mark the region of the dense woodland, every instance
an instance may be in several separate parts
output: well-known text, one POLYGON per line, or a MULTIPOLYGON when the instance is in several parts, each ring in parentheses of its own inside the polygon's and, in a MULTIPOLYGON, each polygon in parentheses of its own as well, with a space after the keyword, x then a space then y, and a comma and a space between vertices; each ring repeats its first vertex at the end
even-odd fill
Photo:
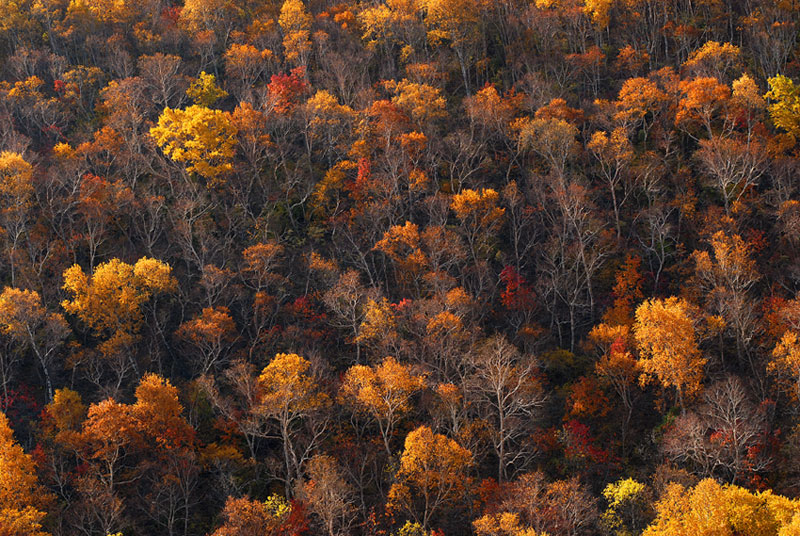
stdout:
POLYGON ((795 0, 305 0, 0 0, 0 536, 313 536, 545 536, 800 536, 800 100, 799 5, 795 0))

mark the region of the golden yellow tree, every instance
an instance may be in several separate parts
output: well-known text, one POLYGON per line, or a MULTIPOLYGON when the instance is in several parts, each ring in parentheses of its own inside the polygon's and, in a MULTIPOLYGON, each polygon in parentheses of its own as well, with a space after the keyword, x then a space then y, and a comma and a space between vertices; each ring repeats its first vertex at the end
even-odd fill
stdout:
MULTIPOLYGON (((477 536, 536 536, 537 534, 534 529, 523 525, 518 514, 510 512, 501 512, 494 514, 487 514, 472 522, 473 527, 477 536)), ((541 535, 546 536, 546 534, 541 535)))
POLYGON ((5 287, 0 296, 0 331, 10 336, 15 343, 28 348, 35 354, 44 374, 48 398, 53 398, 53 389, 50 371, 55 355, 55 351, 70 332, 68 326, 62 315, 55 313, 48 313, 41 301, 39 294, 34 291, 5 287))
POLYGON ((722 485, 711 479, 704 479, 692 488, 687 489, 679 484, 670 484, 656 505, 656 518, 642 534, 646 536, 728 536, 741 534, 751 536, 789 536, 797 525, 791 521, 800 513, 800 502, 767 491, 754 493, 735 485, 722 485))
POLYGON ((777 344, 773 351, 767 368, 769 372, 781 380, 785 382, 789 390, 797 400, 800 400, 800 338, 796 332, 792 330, 787 330, 777 344))
POLYGON ((229 94, 217 85, 215 75, 202 71, 198 77, 190 85, 186 92, 187 96, 191 98, 196 105, 206 107, 210 107, 218 100, 227 97, 229 94))
POLYGON ((789 78, 783 75, 777 75, 768 80, 770 90, 765 94, 765 98, 769 99, 768 110, 773 123, 777 127, 787 132, 794 143, 800 135, 800 88, 789 78))
POLYGON ((177 280, 171 275, 171 266, 155 259, 145 257, 140 259, 133 265, 114 259, 98 266, 91 275, 87 275, 79 265, 74 265, 65 271, 63 288, 71 298, 63 301, 61 306, 69 313, 75 315, 97 335, 105 339, 99 348, 105 355, 110 355, 135 342, 144 320, 143 307, 152 297, 158 294, 173 292, 177 289, 177 280))
POLYGON ((440 119, 446 117, 446 101, 440 89, 424 83, 416 83, 405 78, 398 82, 392 80, 384 81, 382 86, 395 94, 390 101, 406 113, 418 126, 423 126, 436 119, 440 119))
POLYGON ((280 353, 263 369, 257 380, 259 391, 259 401, 258 412, 276 421, 279 428, 279 436, 282 440, 285 469, 285 479, 288 493, 291 483, 301 476, 301 468, 305 453, 299 452, 294 437, 301 420, 330 404, 329 397, 319 389, 314 378, 310 373, 311 363, 299 355, 280 353))
POLYGON ((377 421, 383 440, 387 455, 391 456, 390 442, 397 422, 406 413, 412 409, 411 396, 424 388, 424 377, 413 373, 410 366, 399 363, 392 357, 387 357, 381 364, 374 366, 355 365, 346 372, 340 393, 342 398, 353 407, 370 415, 377 421))
POLYGON ((703 377, 703 368, 706 362, 699 349, 694 324, 692 306, 684 300, 676 297, 671 297, 664 300, 658 299, 647 300, 638 307, 635 314, 634 335, 640 354, 638 365, 641 371, 640 382, 645 384, 655 378, 664 389, 675 388, 678 402, 684 411, 684 397, 694 395, 700 390, 703 377))
POLYGON ((305 65, 311 49, 310 32, 312 19, 305 6, 301 0, 286 0, 281 7, 278 22, 283 33, 283 43, 286 60, 297 65, 305 65))
POLYGON ((497 232, 503 223, 506 209, 499 206, 500 198, 499 193, 492 189, 483 189, 479 191, 467 189, 453 196, 451 203, 451 208, 460 222, 465 237, 475 260, 489 253, 489 247, 497 232))
POLYGON ((193 105, 183 110, 165 108, 158 121, 157 125, 150 129, 150 135, 169 158, 176 162, 184 164, 187 172, 195 174, 205 179, 208 187, 219 186, 223 181, 224 177, 233 171, 233 158, 235 153, 237 129, 229 113, 197 105, 193 105))
POLYGON ((7 536, 48 536, 42 528, 42 522, 46 514, 42 508, 49 501, 49 495, 43 487, 38 484, 34 460, 15 442, 7 417, 0 411, 0 534, 7 536))
POLYGON ((466 92, 470 94, 470 79, 469 72, 473 46, 480 40, 481 9, 484 4, 481 0, 421 0, 425 13, 424 21, 428 31, 428 41, 434 46, 447 41, 455 53, 460 65, 466 92))
POLYGON ((11 283, 15 285, 16 266, 15 255, 20 240, 25 230, 32 198, 34 193, 32 182, 33 176, 33 167, 18 153, 3 151, 0 155, 0 223, 4 232, 4 237, 7 244, 11 273, 11 283))
POLYGON ((441 434, 435 434, 428 426, 421 426, 408 434, 396 476, 396 482, 391 486, 388 497, 387 508, 406 512, 427 528, 434 515, 441 510, 454 507, 459 504, 470 484, 469 469, 473 462, 472 453, 453 440, 441 434))

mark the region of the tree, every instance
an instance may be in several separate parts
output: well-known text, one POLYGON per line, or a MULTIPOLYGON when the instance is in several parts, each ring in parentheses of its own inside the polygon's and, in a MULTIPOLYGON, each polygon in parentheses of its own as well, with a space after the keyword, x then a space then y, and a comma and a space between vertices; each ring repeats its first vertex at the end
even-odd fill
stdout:
POLYGON ((649 512, 649 497, 647 486, 631 478, 625 478, 609 484, 603 489, 603 494, 608 504, 608 508, 603 512, 601 520, 603 525, 608 531, 616 536, 626 536, 640 533, 645 527, 649 512))
POLYGON ((88 173, 81 178, 78 202, 78 211, 84 221, 86 229, 85 235, 89 252, 89 270, 94 269, 98 249, 108 238, 107 230, 110 224, 124 214, 124 210, 133 203, 134 193, 120 180, 111 181, 88 173))
POLYGON ((235 153, 237 129, 228 113, 218 110, 212 110, 203 106, 193 105, 183 110, 164 108, 157 125, 150 129, 150 134, 167 156, 176 162, 186 165, 186 171, 197 175, 205 179, 208 189, 222 185, 225 177, 233 171, 233 158, 235 153))
POLYGON ((777 75, 768 79, 770 90, 765 94, 765 98, 769 99, 770 103, 767 108, 774 125, 779 128, 787 132, 794 144, 800 135, 800 90, 791 79, 783 75, 777 75))
POLYGON ((422 250, 421 238, 418 226, 407 220, 404 225, 394 225, 385 232, 382 239, 375 244, 374 249, 383 252, 392 260, 395 271, 395 278, 402 287, 414 291, 417 296, 421 294, 420 281, 428 265, 428 258, 422 250))
POLYGON ((772 374, 785 381, 788 386, 788 391, 798 400, 800 400, 800 338, 796 332, 792 330, 787 330, 783 335, 776 345, 771 355, 771 358, 767 366, 767 370, 772 374))
POLYGON ((0 533, 9 536, 48 536, 41 526, 46 514, 43 509, 51 499, 50 495, 38 482, 35 462, 15 441, 6 415, 0 411, 0 533))
POLYGON ((427 426, 421 426, 408 434, 396 476, 396 481, 389 490, 387 507, 391 509, 406 512, 425 527, 429 527, 434 516, 442 510, 458 506, 464 498, 464 493, 469 489, 470 479, 467 472, 472 463, 472 453, 444 435, 436 434, 427 426))
POLYGON ((328 536, 337 536, 349 534, 355 515, 354 500, 355 491, 344 478, 336 460, 330 456, 324 455, 316 455, 308 461, 307 470, 309 479, 302 482, 298 495, 309 504, 310 510, 319 517, 328 536))
POLYGON ((664 300, 658 299, 647 300, 637 308, 634 334, 640 355, 638 365, 641 371, 640 382, 644 385, 654 378, 666 389, 672 388, 676 390, 678 402, 685 413, 684 398, 696 394, 700 389, 706 359, 702 357, 697 341, 691 304, 677 297, 671 297, 664 300))
POLYGON ((520 520, 518 514, 507 512, 503 512, 498 514, 487 514, 478 519, 473 522, 473 527, 477 536, 536 536, 536 532, 531 528, 521 526, 520 520))
POLYGON ((753 493, 743 488, 731 485, 722 485, 711 479, 704 479, 695 486, 688 489, 677 483, 669 484, 656 505, 656 519, 643 531, 643 536, 687 536, 701 534, 711 536, 725 536, 733 534, 747 534, 771 536, 793 534, 787 530, 792 526, 793 514, 798 507, 797 502, 768 491, 753 493))
POLYGON ((228 96, 228 93, 226 92, 217 85, 215 76, 202 71, 196 80, 191 83, 186 93, 197 106, 209 108, 217 101, 228 96))
POLYGON ((222 513, 225 522, 210 536, 235 536, 245 534, 250 534, 262 536, 299 536, 306 532, 306 526, 302 508, 294 503, 290 503, 278 495, 271 495, 264 502, 252 500, 246 497, 237 499, 229 496, 222 513))
MULTIPOLYGON (((288 494, 292 485, 302 474, 302 463, 308 458, 315 441, 303 451, 294 439, 300 421, 329 404, 329 397, 319 390, 312 376, 308 374, 312 363, 296 354, 283 354, 279 353, 262 371, 257 380, 259 389, 258 402, 258 411, 276 421, 279 428, 279 436, 283 444, 284 478, 288 494)), ((322 432, 317 429, 316 436, 322 432)))
POLYGON ((658 87, 657 83, 646 78, 636 77, 627 79, 623 84, 617 99, 614 104, 617 111, 613 116, 614 121, 620 124, 628 130, 632 130, 638 127, 642 128, 645 140, 660 110, 668 99, 668 95, 658 87))
POLYGON ((498 482, 509 478, 509 471, 516 472, 525 468, 533 455, 532 446, 528 440, 532 435, 537 411, 543 407, 546 397, 536 376, 538 363, 530 356, 524 356, 502 336, 498 335, 482 343, 471 357, 472 373, 469 383, 469 390, 475 394, 483 417, 489 424, 492 444, 498 459, 497 474, 498 482))
MULTIPOLYGON (((630 351, 630 330, 627 326, 623 326, 614 334, 614 338, 608 349, 595 364, 595 371, 601 380, 611 385, 620 399, 625 410, 622 426, 621 439, 623 453, 626 453, 628 429, 634 406, 633 387, 639 375, 636 359, 630 351)), ((599 325, 590 332, 590 338, 596 337, 605 325, 599 325)))
POLYGON ((32 183, 33 175, 33 167, 18 153, 3 151, 0 155, 0 223, 3 228, 7 245, 8 262, 11 269, 11 285, 15 285, 16 267, 16 252, 20 241, 27 227, 28 213, 31 208, 34 191, 32 183))
MULTIPOLYGON (((756 310, 749 292, 761 277, 755 262, 751 257, 751 247, 737 234, 730 235, 722 231, 717 231, 709 241, 713 257, 707 251, 695 251, 693 255, 696 265, 696 271, 700 285, 712 310, 722 316, 732 331, 736 343, 737 357, 742 364, 745 357, 750 358, 750 345, 757 333, 756 310)), ((755 374, 754 364, 751 358, 750 363, 755 374)))
POLYGON ((418 126, 422 127, 437 119, 446 117, 446 102, 440 89, 424 83, 417 83, 405 78, 398 82, 391 80, 385 81, 381 84, 395 95, 390 99, 393 104, 406 113, 418 126))
POLYGON ((136 402, 132 404, 119 403, 110 398, 89 406, 85 420, 81 421, 83 406, 79 398, 69 391, 59 391, 59 395, 47 409, 57 425, 56 441, 68 447, 77 457, 83 469, 75 475, 74 485, 79 492, 79 500, 75 506, 77 522, 90 527, 96 526, 106 535, 124 526, 126 515, 133 511, 134 504, 127 500, 135 492, 154 499, 169 486, 175 486, 182 495, 179 506, 173 501, 165 501, 152 509, 157 516, 165 509, 172 509, 165 517, 173 519, 165 523, 170 532, 176 528, 178 515, 182 512, 184 516, 183 523, 188 522, 191 487, 191 472, 181 471, 181 465, 173 462, 186 457, 194 442, 194 431, 182 416, 183 409, 178 399, 178 391, 170 382, 151 372, 142 378, 135 391, 136 402), (144 486, 147 482, 147 489, 136 489, 137 484, 144 486))
POLYGON ((620 209, 631 192, 625 183, 627 170, 633 158, 633 150, 626 131, 623 127, 617 127, 612 131, 610 136, 602 131, 598 131, 593 134, 587 148, 599 162, 602 175, 607 183, 612 199, 617 235, 617 239, 621 239, 620 209), (618 200, 617 189, 622 184, 624 185, 622 198, 618 200))
POLYGON ((729 377, 710 386, 704 393, 704 403, 695 410, 678 418, 664 436, 662 449, 673 461, 682 462, 691 470, 703 477, 725 478, 732 483, 741 482, 761 473, 768 467, 771 461, 769 454, 767 404, 755 404, 739 378, 729 377))
POLYGON ((690 131, 698 124, 705 129, 708 138, 713 138, 715 120, 726 106, 731 95, 731 89, 712 77, 698 77, 680 82, 681 98, 676 112, 675 123, 690 131))
POLYGON ((483 189, 479 191, 467 189, 453 196, 451 203, 451 208, 461 223, 462 229, 472 254, 474 262, 489 255, 493 239, 497 231, 503 223, 506 209, 499 206, 499 195, 494 189, 483 189))
POLYGON ((727 215, 739 207, 739 202, 757 183, 766 170, 767 156, 764 145, 754 140, 741 141, 725 137, 715 136, 710 139, 700 140, 700 148, 695 154, 705 170, 710 175, 723 198, 725 210, 727 215))
POLYGON ((334 326, 347 329, 352 333, 347 342, 355 343, 356 348, 356 362, 361 363, 361 340, 359 336, 361 326, 365 319, 368 301, 376 296, 372 289, 368 289, 361 283, 359 271, 350 269, 341 274, 335 284, 322 295, 323 302, 335 314, 331 316, 331 322, 334 326))
POLYGON ((474 53, 473 48, 479 39, 481 20, 481 2, 473 0, 422 0, 421 4, 425 11, 424 21, 428 31, 427 37, 430 44, 436 45, 448 40, 450 46, 455 52, 458 59, 466 92, 469 96, 471 89, 469 70, 472 57, 474 53))
POLYGON ((301 0, 285 0, 281 8, 278 22, 283 33, 283 39, 284 53, 287 61, 296 65, 306 65, 308 56, 311 50, 310 31, 312 19, 301 0))
POLYGON ((551 171, 558 180, 556 185, 562 187, 566 186, 566 164, 575 153, 577 147, 575 139, 579 130, 567 120, 557 117, 539 117, 532 120, 526 118, 515 121, 513 126, 518 132, 518 143, 521 148, 534 150, 549 166, 551 171))
POLYGON ((390 444, 396 424, 402 416, 412 410, 411 397, 425 386, 424 377, 413 373, 410 366, 399 363, 392 357, 387 357, 379 365, 370 367, 356 364, 346 372, 340 394, 353 407, 370 415, 377 421, 388 457, 392 455, 390 444))
POLYGON ((191 365, 196 374, 203 375, 216 368, 220 363, 226 350, 236 339, 237 334, 236 325, 227 307, 205 307, 201 314, 181 325, 175 334, 189 345, 197 349, 200 355, 200 361, 191 365))
POLYGON ((51 370, 55 356, 55 352, 69 333, 69 328, 63 316, 57 313, 48 313, 36 291, 23 290, 5 287, 0 295, 0 329, 17 343, 32 350, 36 356, 44 375, 48 400, 53 398, 53 387, 51 375, 51 370))
POLYGON ((88 276, 78 264, 65 270, 63 288, 71 298, 63 301, 62 306, 68 313, 76 315, 94 334, 103 338, 100 348, 104 355, 111 356, 134 343, 144 321, 143 306, 156 295, 173 292, 177 289, 177 281, 172 275, 171 266, 156 259, 143 257, 132 266, 117 259, 101 264, 88 276))
POLYGON ((226 73, 230 89, 237 101, 244 101, 252 104, 254 86, 267 70, 270 64, 274 59, 272 51, 268 49, 261 50, 250 44, 239 44, 233 43, 224 54, 226 73))

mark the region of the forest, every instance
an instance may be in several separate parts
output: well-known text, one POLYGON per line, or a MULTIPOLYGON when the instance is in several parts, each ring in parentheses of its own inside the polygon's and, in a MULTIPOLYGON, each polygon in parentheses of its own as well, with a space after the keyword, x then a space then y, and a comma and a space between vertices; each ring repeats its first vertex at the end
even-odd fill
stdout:
POLYGON ((800 536, 800 2, 784 0, 0 0, 0 536, 800 536))

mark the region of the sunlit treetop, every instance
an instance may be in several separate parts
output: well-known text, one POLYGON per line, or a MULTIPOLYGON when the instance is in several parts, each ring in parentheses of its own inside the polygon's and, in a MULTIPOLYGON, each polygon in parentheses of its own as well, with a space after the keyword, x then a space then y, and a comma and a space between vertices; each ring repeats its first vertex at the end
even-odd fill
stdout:
POLYGON ((186 165, 186 171, 204 178, 209 188, 223 184, 225 177, 233 171, 233 158, 235 153, 237 129, 231 118, 229 113, 197 105, 193 105, 183 110, 165 108, 158 121, 157 125, 150 129, 150 134, 167 156, 176 162, 186 165))

